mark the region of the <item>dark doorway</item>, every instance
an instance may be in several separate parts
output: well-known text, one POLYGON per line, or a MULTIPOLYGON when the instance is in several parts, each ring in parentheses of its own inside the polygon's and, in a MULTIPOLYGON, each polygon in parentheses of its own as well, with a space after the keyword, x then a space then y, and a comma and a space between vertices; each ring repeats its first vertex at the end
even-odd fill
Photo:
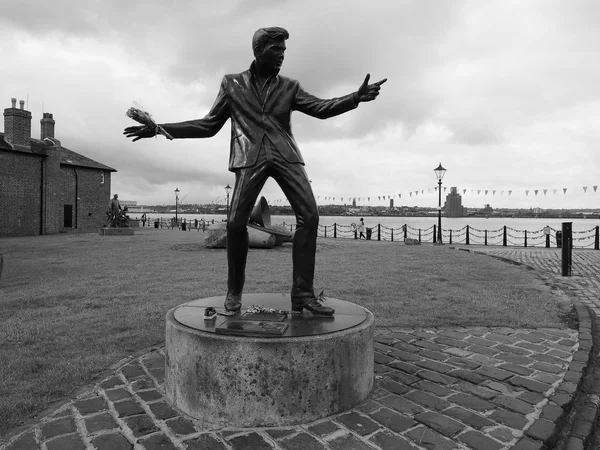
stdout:
POLYGON ((67 228, 72 228, 73 226, 73 205, 64 205, 64 227, 67 228))

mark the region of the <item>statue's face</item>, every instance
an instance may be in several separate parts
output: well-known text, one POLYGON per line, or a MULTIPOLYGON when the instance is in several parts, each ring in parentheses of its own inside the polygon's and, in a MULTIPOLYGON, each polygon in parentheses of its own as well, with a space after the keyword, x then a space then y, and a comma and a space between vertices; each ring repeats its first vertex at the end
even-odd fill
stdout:
POLYGON ((271 71, 275 71, 280 70, 283 62, 286 48, 285 39, 281 39, 279 40, 269 40, 268 42, 262 50, 259 55, 256 56, 257 63, 271 71))

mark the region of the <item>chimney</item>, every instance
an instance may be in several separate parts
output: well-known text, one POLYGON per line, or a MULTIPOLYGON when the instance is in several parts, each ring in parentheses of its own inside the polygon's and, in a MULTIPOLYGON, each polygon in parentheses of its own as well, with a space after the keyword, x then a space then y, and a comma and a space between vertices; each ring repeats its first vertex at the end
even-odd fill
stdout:
POLYGON ((53 119, 53 114, 49 113, 43 113, 43 117, 40 122, 41 124, 41 140, 48 138, 54 138, 55 128, 55 122, 53 119))
POLYGON ((16 98, 11 98, 12 107, 4 109, 4 129, 5 141, 13 145, 30 147, 31 129, 31 113, 24 109, 24 101, 20 100, 20 109, 16 109, 16 98))

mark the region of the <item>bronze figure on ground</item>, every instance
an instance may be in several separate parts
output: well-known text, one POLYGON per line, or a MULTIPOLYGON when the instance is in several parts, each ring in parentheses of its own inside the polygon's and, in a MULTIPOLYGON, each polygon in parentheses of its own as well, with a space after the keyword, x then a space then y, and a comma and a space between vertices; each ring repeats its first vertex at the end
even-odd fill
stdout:
MULTIPOLYGON (((293 241, 293 274, 291 294, 292 311, 307 309, 315 314, 331 315, 335 310, 322 304, 323 296, 315 294, 313 285, 318 222, 318 208, 304 166, 303 158, 292 134, 290 120, 292 111, 296 110, 323 120, 355 109, 360 103, 374 100, 379 94, 380 87, 386 79, 369 85, 369 74, 357 91, 338 98, 320 99, 304 91, 298 81, 279 75, 286 49, 286 41, 289 37, 287 30, 279 27, 258 29, 254 34, 252 44, 255 59, 247 71, 224 76, 215 102, 210 111, 204 118, 176 123, 159 124, 174 139, 213 137, 231 118, 231 137, 229 170, 235 173, 236 180, 231 201, 230 216, 227 225, 228 287, 225 303, 226 310, 236 312, 241 309, 248 245, 247 225, 254 204, 268 177, 274 178, 288 199, 296 215, 297 227, 293 241)), ((125 129, 124 134, 134 140, 156 136, 159 127, 133 126, 125 129)))

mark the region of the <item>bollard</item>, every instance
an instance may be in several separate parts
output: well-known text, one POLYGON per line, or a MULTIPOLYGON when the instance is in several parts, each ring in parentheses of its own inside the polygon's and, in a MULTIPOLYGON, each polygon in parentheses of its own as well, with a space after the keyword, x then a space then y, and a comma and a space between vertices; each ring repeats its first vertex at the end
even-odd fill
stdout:
POLYGON ((421 230, 419 227, 418 234, 418 240, 420 244, 421 242, 421 230))
POLYGON ((326 239, 327 235, 327 226, 324 226, 324 236, 326 239))
POLYGON ((394 239, 394 235, 393 232, 394 234, 394 230, 392 227, 391 230, 391 239, 392 243, 394 239))
POLYGON ((407 225, 405 224, 404 223, 403 228, 404 240, 408 239, 407 238, 407 225))
POLYGON ((486 230, 488 229, 484 230, 484 245, 487 246, 488 244, 488 230, 486 230))
POLYGON ((337 225, 334 221, 333 228, 334 226, 334 233, 333 237, 336 238, 337 238, 337 225))
POLYGON ((434 223, 433 228, 433 242, 435 245, 436 241, 437 234, 436 230, 436 226, 434 223))
POLYGON ((562 247, 561 251, 562 259, 562 276, 571 276, 572 272, 572 244, 573 246, 572 237, 572 222, 562 222, 562 247))
POLYGON ((452 244, 452 229, 450 229, 449 232, 449 244, 452 244))
POLYGON ((356 229, 354 232, 354 238, 355 240, 358 239, 358 233, 356 229))
POLYGON ((527 247, 527 230, 524 230, 524 247, 527 247))
POLYGON ((381 226, 382 225, 378 224, 378 228, 377 233, 378 233, 377 240, 380 241, 381 239, 381 226))
POLYGON ((503 228, 503 246, 507 247, 507 228, 505 225, 503 228))
POLYGON ((596 250, 600 250, 600 234, 599 229, 600 231, 600 226, 596 226, 595 229, 595 240, 594 249, 596 250))
POLYGON ((469 245, 470 243, 469 229, 469 225, 466 225, 466 245, 469 245))

